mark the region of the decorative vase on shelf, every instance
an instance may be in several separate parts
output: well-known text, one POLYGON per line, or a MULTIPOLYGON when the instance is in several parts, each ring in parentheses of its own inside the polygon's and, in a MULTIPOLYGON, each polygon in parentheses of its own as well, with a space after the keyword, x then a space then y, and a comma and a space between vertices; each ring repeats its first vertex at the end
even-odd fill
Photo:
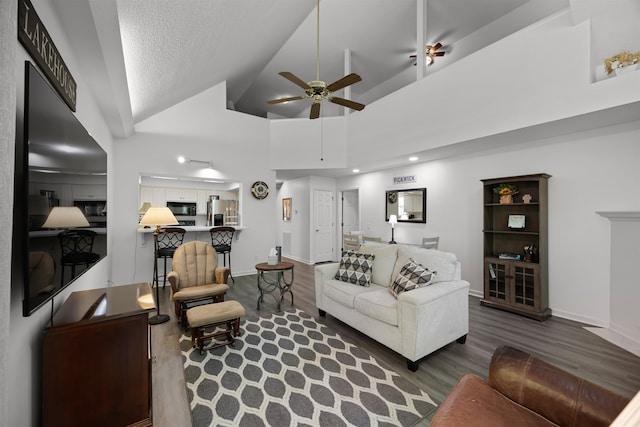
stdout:
POLYGON ((513 202, 513 198, 511 194, 507 194, 505 195, 501 195, 499 200, 500 204, 512 204, 513 202))
POLYGON ((494 193, 499 196, 499 204, 513 204, 513 195, 518 194, 518 190, 516 186, 512 184, 501 184, 493 189, 494 193))

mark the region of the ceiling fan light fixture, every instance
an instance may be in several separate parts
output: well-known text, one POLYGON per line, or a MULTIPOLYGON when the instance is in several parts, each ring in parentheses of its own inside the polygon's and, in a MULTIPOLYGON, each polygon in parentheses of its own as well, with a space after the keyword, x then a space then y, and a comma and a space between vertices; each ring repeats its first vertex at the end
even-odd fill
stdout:
POLYGON ((294 97, 268 100, 266 103, 272 105, 285 103, 289 101, 311 98, 313 101, 311 105, 309 119, 317 119, 320 115, 321 102, 324 100, 352 109, 359 111, 365 108, 365 105, 357 102, 329 96, 333 93, 362 80, 362 79, 357 73, 351 73, 332 83, 328 84, 320 79, 319 64, 320 42, 320 0, 317 0, 317 27, 316 50, 316 79, 307 83, 289 71, 279 72, 281 76, 295 84, 304 90, 305 95, 294 97))
MULTIPOLYGON (((439 42, 433 45, 427 45, 425 48, 425 64, 430 67, 434 62, 434 57, 441 57, 445 55, 445 51, 438 51, 443 45, 439 42)), ((410 56, 410 58, 417 58, 416 54, 410 56)))

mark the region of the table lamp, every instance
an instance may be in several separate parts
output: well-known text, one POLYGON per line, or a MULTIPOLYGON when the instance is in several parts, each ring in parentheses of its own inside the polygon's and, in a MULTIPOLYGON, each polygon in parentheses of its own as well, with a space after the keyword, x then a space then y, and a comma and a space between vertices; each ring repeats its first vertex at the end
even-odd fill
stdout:
POLYGON ((47 218, 41 228, 58 228, 67 229, 81 227, 88 227, 90 224, 81 210, 75 206, 66 206, 62 207, 53 207, 47 218))
POLYGON ((395 215, 390 215, 389 220, 389 224, 391 225, 392 231, 392 237, 390 242, 389 240, 389 244, 394 244, 398 243, 394 240, 394 228, 398 221, 397 219, 397 215, 393 214, 395 215))
MULTIPOLYGON (((168 207, 149 207, 140 221, 138 225, 147 226, 156 226, 156 230, 154 232, 154 262, 157 262, 155 251, 156 247, 155 241, 159 233, 161 233, 161 226, 172 225, 178 225, 178 222, 172 212, 168 207)), ((148 323, 154 325, 163 323, 169 320, 171 316, 164 314, 160 314, 159 291, 158 283, 156 283, 156 303, 157 315, 150 317, 148 323)))
POLYGON ((172 225, 178 225, 178 221, 168 207, 149 207, 140 221, 138 225, 147 226, 156 226, 155 233, 159 233, 161 226, 172 225))

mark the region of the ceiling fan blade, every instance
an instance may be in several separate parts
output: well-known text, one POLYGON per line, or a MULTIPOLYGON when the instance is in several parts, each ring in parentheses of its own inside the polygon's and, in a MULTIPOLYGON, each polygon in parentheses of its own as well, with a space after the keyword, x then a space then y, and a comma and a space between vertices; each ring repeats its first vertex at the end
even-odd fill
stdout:
POLYGON ((268 104, 272 105, 298 100, 305 99, 305 96, 294 96, 296 97, 292 97, 280 98, 267 101, 268 104))
POLYGON ((437 43, 433 46, 432 47, 432 51, 436 51, 442 47, 442 44, 438 42, 439 43, 437 43))
POLYGON ((345 87, 361 81, 363 79, 359 75, 355 73, 350 73, 352 74, 347 75, 340 79, 328 85, 327 89, 330 93, 341 89, 345 87))
POLYGON ((445 55, 445 52, 434 52, 432 55, 432 56, 441 57, 445 55))
POLYGON ((321 104, 320 102, 314 102, 311 107, 309 119, 316 119, 318 118, 320 114, 320 110, 321 104))
POLYGON ((311 89, 311 88, 308 84, 298 77, 293 74, 293 73, 284 71, 286 72, 280 72, 279 74, 283 77, 304 89, 311 89))
POLYGON ((365 105, 357 102, 337 97, 332 97, 328 99, 328 100, 333 103, 347 107, 356 110, 360 111, 364 109, 365 105))

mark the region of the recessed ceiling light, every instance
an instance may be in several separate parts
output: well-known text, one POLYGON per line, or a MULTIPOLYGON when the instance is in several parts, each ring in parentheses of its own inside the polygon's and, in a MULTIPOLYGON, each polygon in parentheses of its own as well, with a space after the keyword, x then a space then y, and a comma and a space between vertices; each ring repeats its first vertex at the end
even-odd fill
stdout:
POLYGON ((409 156, 409 161, 417 161, 418 159, 418 157, 416 156, 411 156, 410 158, 409 156))
POLYGON ((360 171, 360 170, 356 168, 351 171, 354 173, 359 173, 360 171))

